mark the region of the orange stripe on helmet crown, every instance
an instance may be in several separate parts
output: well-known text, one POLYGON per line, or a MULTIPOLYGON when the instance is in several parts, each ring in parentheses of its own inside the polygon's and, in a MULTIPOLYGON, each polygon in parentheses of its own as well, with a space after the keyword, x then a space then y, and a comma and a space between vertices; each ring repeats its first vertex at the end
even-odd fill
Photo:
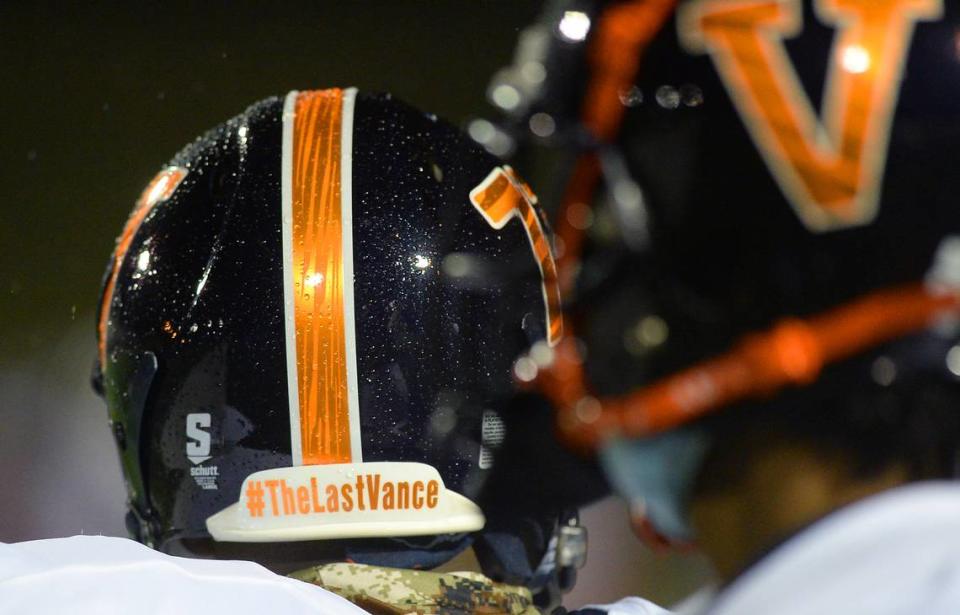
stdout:
POLYGON ((111 271, 104 290, 98 321, 98 350, 101 369, 106 368, 106 348, 110 309, 120 268, 136 233, 143 221, 154 206, 170 198, 187 173, 186 169, 179 167, 170 167, 158 173, 150 182, 143 191, 121 234, 117 239, 111 271))
POLYGON ((300 434, 303 464, 325 464, 351 461, 350 423, 344 301, 344 285, 353 283, 344 276, 342 189, 341 191, 343 91, 338 89, 297 93, 295 99, 291 169, 292 205, 291 269, 293 288, 297 390, 299 401, 300 434))
MULTIPOLYGON (((647 48, 673 13, 678 0, 628 0, 604 6, 588 44, 589 80, 582 104, 581 123, 601 142, 615 141, 626 109, 620 99, 621 93, 628 91, 632 85, 647 48)), ((558 215, 553 217, 558 245, 564 246, 558 257, 559 284, 565 297, 573 288, 584 239, 583 230, 572 224, 568 213, 575 207, 591 204, 602 172, 595 151, 587 151, 579 156, 567 183, 558 215)))

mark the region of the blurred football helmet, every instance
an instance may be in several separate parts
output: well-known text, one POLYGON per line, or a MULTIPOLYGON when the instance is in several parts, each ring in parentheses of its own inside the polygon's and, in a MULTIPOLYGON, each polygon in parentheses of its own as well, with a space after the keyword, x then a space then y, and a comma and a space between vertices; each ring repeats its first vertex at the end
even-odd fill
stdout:
MULTIPOLYGON (((956 330, 960 217, 952 168, 958 155, 960 72, 957 31, 960 8, 940 0, 638 0, 603 4, 567 3, 570 10, 555 12, 556 45, 580 45, 582 62, 540 78, 545 83, 569 78, 581 83, 577 122, 556 116, 554 140, 572 144, 578 158, 556 218, 559 278, 570 286, 568 323, 582 340, 569 335, 557 350, 556 365, 539 375, 541 387, 559 409, 559 434, 577 448, 599 450, 613 485, 639 507, 660 533, 686 540, 685 502, 710 442, 702 416, 762 401, 762 411, 775 411, 796 390, 818 391, 842 380, 846 391, 892 390, 905 381, 955 383, 960 367, 956 330), (563 20, 575 17, 589 29, 582 43, 563 39, 563 20)), ((536 134, 535 114, 568 107, 544 100, 521 100, 513 124, 536 134)))
POLYGON ((444 122, 386 96, 334 89, 293 93, 256 104, 186 147, 148 184, 121 235, 107 270, 98 325, 99 355, 97 385, 105 397, 128 488, 130 533, 140 540, 167 552, 247 558, 285 569, 326 560, 414 567, 437 566, 473 542, 480 560, 503 581, 528 584, 565 565, 555 557, 560 526, 575 525, 575 516, 556 509, 528 515, 481 511, 478 505, 496 448, 504 437, 499 401, 514 389, 513 360, 530 343, 557 344, 563 328, 549 235, 530 189, 513 172, 444 122))

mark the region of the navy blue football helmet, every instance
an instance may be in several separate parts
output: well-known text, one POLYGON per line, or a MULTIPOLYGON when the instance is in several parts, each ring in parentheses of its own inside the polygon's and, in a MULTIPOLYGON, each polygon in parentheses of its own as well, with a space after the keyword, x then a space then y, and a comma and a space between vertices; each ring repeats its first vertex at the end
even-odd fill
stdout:
POLYGON ((107 270, 98 329, 100 352, 95 383, 106 399, 128 487, 130 532, 141 541, 173 553, 254 559, 284 570, 325 560, 416 567, 434 567, 471 544, 491 577, 535 586, 564 564, 555 557, 558 537, 576 518, 558 504, 525 511, 499 506, 485 491, 497 447, 509 441, 507 408, 500 403, 515 390, 515 360, 531 344, 555 345, 562 331, 550 235, 532 192, 511 170, 448 124, 389 97, 346 90, 322 90, 263 100, 200 138, 176 155, 147 187, 122 234, 107 270))

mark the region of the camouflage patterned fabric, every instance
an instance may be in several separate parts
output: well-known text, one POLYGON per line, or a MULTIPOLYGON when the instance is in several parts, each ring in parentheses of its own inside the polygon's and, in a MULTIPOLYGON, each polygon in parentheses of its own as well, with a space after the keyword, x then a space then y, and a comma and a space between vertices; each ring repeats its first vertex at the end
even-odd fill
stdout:
POLYGON ((334 563, 309 568, 292 573, 288 576, 320 586, 347 599, 375 615, 434 615, 539 615, 539 611, 534 607, 531 592, 527 588, 496 583, 479 573, 471 572, 440 573, 344 563, 334 563))

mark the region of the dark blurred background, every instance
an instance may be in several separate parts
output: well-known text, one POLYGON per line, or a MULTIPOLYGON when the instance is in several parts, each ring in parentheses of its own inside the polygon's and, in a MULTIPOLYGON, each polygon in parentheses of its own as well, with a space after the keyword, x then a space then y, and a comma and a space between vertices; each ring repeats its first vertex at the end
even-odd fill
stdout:
MULTIPOLYGON (((532 0, 478 1, 232 2, 218 1, 75 4, 0 1, 0 324, 0 464, 6 471, 0 506, 0 542, 85 533, 123 534, 123 495, 119 468, 106 425, 105 409, 89 388, 88 379, 95 353, 94 321, 101 277, 116 237, 142 187, 182 145, 259 99, 296 89, 347 86, 386 91, 461 125, 471 117, 493 115, 483 96, 491 74, 510 60, 518 31, 534 19, 540 3, 532 0)), ((611 600, 627 593, 642 593, 665 602, 688 591, 703 573, 698 561, 679 557, 654 559, 626 534, 625 516, 616 502, 606 501, 586 511, 593 538, 589 565, 568 605, 611 600)))

